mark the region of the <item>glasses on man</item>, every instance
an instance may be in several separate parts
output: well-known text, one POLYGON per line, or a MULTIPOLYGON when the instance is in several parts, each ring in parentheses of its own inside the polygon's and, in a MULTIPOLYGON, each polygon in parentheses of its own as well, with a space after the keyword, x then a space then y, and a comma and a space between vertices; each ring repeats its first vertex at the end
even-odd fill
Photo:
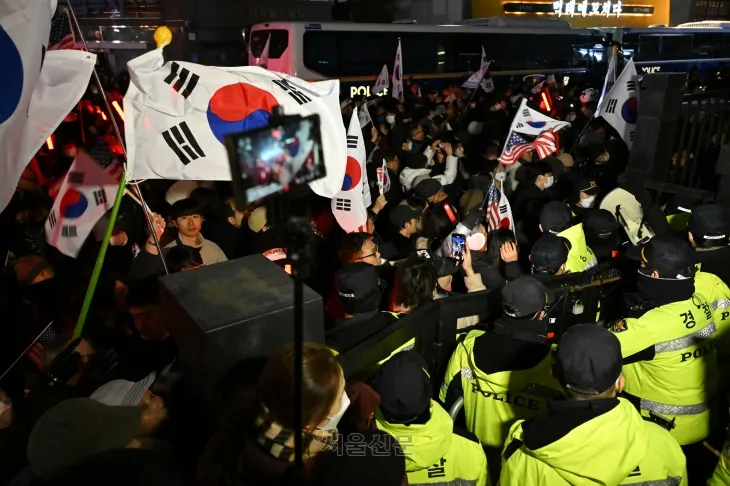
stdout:
POLYGON ((355 261, 358 261, 366 259, 371 257, 376 256, 379 250, 377 245, 374 245, 373 253, 369 254, 356 259, 355 261))

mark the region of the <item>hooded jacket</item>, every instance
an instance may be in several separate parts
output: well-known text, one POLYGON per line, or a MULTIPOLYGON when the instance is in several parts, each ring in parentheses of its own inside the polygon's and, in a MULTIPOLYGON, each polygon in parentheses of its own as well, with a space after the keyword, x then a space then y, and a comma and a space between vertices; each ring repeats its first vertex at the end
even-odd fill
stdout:
POLYGON ((518 421, 512 426, 504 448, 500 485, 505 486, 519 485, 544 486, 566 485, 581 486, 632 484, 652 484, 676 486, 687 485, 686 460, 680 447, 667 431, 656 424, 644 421, 634 407, 625 399, 614 398, 589 401, 570 401, 550 402, 550 415, 530 421, 518 421))
MULTIPOLYGON (((415 169, 406 167, 401 172, 399 180, 405 192, 412 189, 413 183, 417 177, 422 176, 430 177, 431 168, 429 167, 415 169)), ((434 176, 433 179, 437 180, 444 186, 446 186, 453 183, 456 178, 458 170, 458 158, 451 156, 446 156, 446 167, 444 173, 441 175, 434 176)), ((428 148, 426 152, 430 152, 430 148, 428 148)))
POLYGON ((379 409, 375 416, 377 428, 387 432, 398 440, 406 456, 406 468, 409 484, 441 484, 459 481, 461 485, 478 486, 489 485, 486 458, 479 442, 454 434, 452 419, 440 405, 432 401, 430 419, 424 424, 398 424, 387 422, 379 409))

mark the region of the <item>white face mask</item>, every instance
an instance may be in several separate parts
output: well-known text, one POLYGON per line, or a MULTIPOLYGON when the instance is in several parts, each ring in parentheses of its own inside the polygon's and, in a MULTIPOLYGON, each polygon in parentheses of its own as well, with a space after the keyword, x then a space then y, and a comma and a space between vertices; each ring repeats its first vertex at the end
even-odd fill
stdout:
POLYGON ((494 178, 496 181, 503 182, 505 181, 507 177, 505 172, 501 172, 501 171, 495 173, 494 178))
POLYGON ((549 178, 548 176, 546 183, 545 181, 544 187, 545 189, 549 188, 553 185, 554 181, 554 176, 550 176, 549 178))
POLYGON ((386 117, 386 121, 390 124, 394 124, 396 120, 396 119, 395 115, 387 115, 386 117))
POLYGON ((317 428, 321 430, 331 431, 336 429, 336 428, 344 414, 349 407, 351 402, 346 392, 343 392, 340 408, 338 412, 334 416, 330 417, 328 416, 329 421, 326 425, 322 427, 318 426, 317 428))
POLYGON ((593 196, 588 198, 580 200, 580 205, 584 208, 590 208, 592 207, 594 202, 595 202, 595 196, 593 196))

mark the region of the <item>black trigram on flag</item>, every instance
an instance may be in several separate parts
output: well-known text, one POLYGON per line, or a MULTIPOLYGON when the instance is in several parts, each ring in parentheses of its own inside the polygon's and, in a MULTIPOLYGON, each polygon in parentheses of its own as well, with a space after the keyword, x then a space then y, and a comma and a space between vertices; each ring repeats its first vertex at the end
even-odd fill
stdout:
POLYGON ((55 226, 57 222, 56 213, 55 215, 55 210, 52 210, 50 213, 48 220, 50 228, 53 229, 55 226))
POLYGON ((349 135, 347 135, 347 147, 351 149, 356 149, 357 147, 357 136, 349 135))
POLYGON ((632 91, 636 91, 636 81, 632 80, 628 80, 626 84, 627 88, 627 91, 631 92, 632 91))
POLYGON ((68 173, 68 175, 67 179, 69 183, 80 184, 82 184, 84 180, 85 174, 85 173, 77 171, 73 171, 68 173))
POLYGON ((196 87, 200 77, 196 74, 192 73, 185 68, 183 68, 176 62, 171 62, 171 73, 163 80, 166 84, 171 85, 174 90, 179 93, 181 92, 182 96, 187 99, 196 87))
POLYGON ((608 113, 613 114, 615 111, 617 106, 618 100, 614 98, 613 98, 608 101, 608 103, 605 112, 608 113))
POLYGON ((352 202, 348 199, 337 198, 336 201, 335 208, 336 210, 345 211, 351 211, 352 202))
POLYGON ((161 134, 167 144, 176 154, 182 163, 186 165, 191 162, 205 156, 205 154, 193 135, 186 122, 182 122, 180 125, 172 127, 161 134))
POLYGON ((63 226, 62 229, 62 237, 77 237, 77 227, 75 226, 63 226))
POLYGON ((106 194, 104 190, 95 190, 93 194, 97 206, 104 204, 108 201, 107 200, 106 194))
POLYGON ((527 118, 530 117, 530 110, 526 108, 526 109, 522 111, 523 116, 527 118))
POLYGON ((502 214, 506 214, 507 210, 507 205, 505 204, 506 205, 499 206, 499 213, 502 214))
POLYGON ((307 95, 303 93, 295 86, 290 83, 285 79, 276 79, 272 81, 284 91, 292 97, 296 101, 301 105, 306 104, 312 100, 307 95))
POLYGON ((635 131, 631 131, 630 133, 629 131, 629 139, 632 143, 634 141, 635 131))

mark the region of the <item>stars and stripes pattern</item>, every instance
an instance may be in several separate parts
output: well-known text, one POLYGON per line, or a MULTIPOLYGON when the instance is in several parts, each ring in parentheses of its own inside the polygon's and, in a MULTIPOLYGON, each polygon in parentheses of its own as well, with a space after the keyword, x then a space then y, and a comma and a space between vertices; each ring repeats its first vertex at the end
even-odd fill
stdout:
POLYGON ((514 221, 509 201, 505 195, 497 188, 495 183, 493 182, 488 192, 486 208, 487 210, 487 231, 490 232, 497 229, 503 228, 515 230, 514 221))
POLYGON ((539 158, 542 159, 552 154, 556 151, 556 140, 555 133, 550 129, 543 132, 531 142, 527 141, 524 137, 514 132, 512 132, 502 155, 500 158, 500 162, 506 165, 510 165, 514 163, 525 153, 532 150, 536 152, 539 158))
POLYGON ((72 49, 75 44, 75 38, 68 13, 65 8, 62 12, 53 19, 50 32, 49 42, 47 50, 51 50, 72 49))

